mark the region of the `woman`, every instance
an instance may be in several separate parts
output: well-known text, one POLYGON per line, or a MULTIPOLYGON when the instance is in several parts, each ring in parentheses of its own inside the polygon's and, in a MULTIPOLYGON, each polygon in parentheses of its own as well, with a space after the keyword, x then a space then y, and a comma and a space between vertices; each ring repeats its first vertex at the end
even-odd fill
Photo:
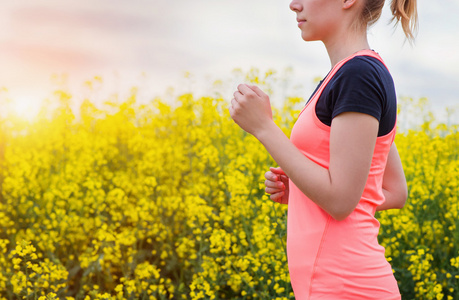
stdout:
MULTIPOLYGON (((298 117, 289 140, 273 121, 269 98, 259 87, 243 84, 239 85, 229 108, 231 117, 241 128, 255 136, 265 147, 280 167, 271 169, 265 175, 266 191, 275 202, 288 203, 287 253, 291 283, 297 300, 310 299, 401 299, 400 293, 390 265, 385 258, 383 247, 378 244, 379 223, 374 217, 375 211, 403 207, 408 194, 401 162, 394 141, 396 122, 396 95, 391 75, 378 54, 370 49, 367 39, 367 28, 379 18, 385 0, 293 0, 289 7, 295 12, 302 37, 306 41, 318 40, 324 42, 333 68, 318 87, 298 117)), ((412 40, 417 21, 416 0, 392 0, 391 7, 395 20, 401 24, 408 39, 412 40)))

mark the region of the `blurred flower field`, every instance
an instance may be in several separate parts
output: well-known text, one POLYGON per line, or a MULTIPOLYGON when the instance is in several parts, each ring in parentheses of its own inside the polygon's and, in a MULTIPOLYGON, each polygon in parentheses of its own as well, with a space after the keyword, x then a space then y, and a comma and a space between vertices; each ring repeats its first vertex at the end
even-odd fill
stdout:
MULTIPOLYGON (((69 108, 73 97, 63 91, 56 91, 53 105, 46 104, 37 118, 32 121, 23 120, 10 113, 2 113, 0 120, 0 299, 294 299, 290 284, 285 250, 287 206, 274 203, 264 194, 264 173, 275 164, 260 143, 233 124, 227 110, 228 101, 217 97, 195 97, 186 93, 170 104, 157 99, 147 104, 138 104, 134 88, 129 98, 119 102, 106 102, 102 108, 87 100, 83 102, 77 115, 69 108)), ((403 162, 409 189, 409 198, 404 209, 379 212, 377 217, 381 224, 380 241, 386 248, 386 255, 394 270, 403 299, 459 299, 459 131, 457 126, 434 123, 427 118, 420 127, 397 134, 396 141, 403 162)), ((289 97, 282 108, 275 109, 274 116, 277 124, 288 134, 305 99, 289 97)))

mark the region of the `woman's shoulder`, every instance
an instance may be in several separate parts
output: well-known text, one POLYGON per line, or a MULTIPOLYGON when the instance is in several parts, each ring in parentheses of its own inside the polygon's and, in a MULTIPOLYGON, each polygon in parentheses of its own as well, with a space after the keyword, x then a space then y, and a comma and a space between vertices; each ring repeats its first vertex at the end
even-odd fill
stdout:
POLYGON ((338 70, 330 81, 330 88, 342 88, 349 89, 356 88, 360 89, 365 86, 370 86, 374 87, 377 86, 381 89, 393 89, 393 79, 389 71, 386 67, 384 63, 377 58, 370 56, 359 55, 352 58, 342 65, 340 69, 338 70))
POLYGON ((345 63, 340 69, 337 73, 349 73, 365 75, 376 75, 386 77, 391 77, 390 73, 384 63, 379 59, 375 57, 366 55, 359 55, 354 57, 345 63))

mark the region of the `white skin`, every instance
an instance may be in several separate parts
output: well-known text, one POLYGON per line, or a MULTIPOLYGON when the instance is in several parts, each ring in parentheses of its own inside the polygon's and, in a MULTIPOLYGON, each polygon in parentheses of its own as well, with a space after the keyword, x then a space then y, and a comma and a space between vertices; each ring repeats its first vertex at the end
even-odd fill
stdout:
MULTIPOLYGON (((361 198, 369 172, 378 131, 379 123, 377 119, 367 114, 352 112, 341 113, 332 120, 330 135, 330 163, 328 169, 316 164, 301 153, 273 121, 269 97, 256 86, 240 84, 234 94, 229 111, 232 118, 240 127, 257 138, 264 146, 278 164, 280 168, 271 168, 265 175, 266 190, 272 200, 281 203, 288 203, 288 179, 289 177, 304 194, 337 220, 343 220, 354 210, 361 198)), ((332 65, 360 50, 369 49, 366 33, 366 27, 356 23, 362 10, 363 0, 293 0, 289 6, 296 14, 302 37, 305 41, 319 40, 323 42, 326 48, 332 65)), ((402 166, 395 144, 391 146, 383 179, 383 192, 386 198, 385 203, 377 208, 379 210, 403 207, 407 197, 407 188, 402 166)))

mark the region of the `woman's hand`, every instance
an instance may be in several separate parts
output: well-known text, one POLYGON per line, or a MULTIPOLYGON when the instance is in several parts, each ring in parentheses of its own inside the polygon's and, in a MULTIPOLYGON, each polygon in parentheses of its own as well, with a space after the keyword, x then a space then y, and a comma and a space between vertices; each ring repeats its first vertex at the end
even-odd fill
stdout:
POLYGON ((268 124, 273 123, 272 116, 272 112, 269 97, 256 86, 241 84, 237 87, 237 91, 233 95, 234 97, 231 101, 231 105, 229 108, 231 118, 244 130, 256 137, 263 130, 268 128, 268 124))
POLYGON ((288 204, 289 188, 289 179, 285 173, 283 172, 281 168, 276 168, 270 167, 270 171, 266 172, 265 175, 266 180, 265 181, 265 187, 266 185, 265 192, 270 194, 270 199, 276 202, 283 204, 288 204))

